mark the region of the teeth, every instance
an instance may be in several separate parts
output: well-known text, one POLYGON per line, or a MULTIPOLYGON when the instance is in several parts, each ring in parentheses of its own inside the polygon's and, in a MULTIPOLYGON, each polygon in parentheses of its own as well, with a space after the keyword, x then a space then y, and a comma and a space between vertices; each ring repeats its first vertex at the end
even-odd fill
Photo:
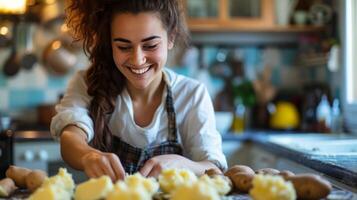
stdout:
POLYGON ((133 73, 137 74, 141 75, 139 74, 143 74, 148 71, 150 67, 148 67, 141 69, 137 69, 129 68, 133 73))

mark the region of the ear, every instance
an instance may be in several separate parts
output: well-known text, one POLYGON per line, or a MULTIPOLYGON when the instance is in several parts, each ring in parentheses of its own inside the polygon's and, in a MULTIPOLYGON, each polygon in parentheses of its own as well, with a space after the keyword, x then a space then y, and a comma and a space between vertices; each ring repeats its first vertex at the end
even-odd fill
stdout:
POLYGON ((175 39, 175 34, 172 33, 168 38, 168 49, 170 50, 174 47, 175 39))
POLYGON ((169 40, 168 43, 168 49, 171 50, 174 46, 174 41, 173 40, 169 40))

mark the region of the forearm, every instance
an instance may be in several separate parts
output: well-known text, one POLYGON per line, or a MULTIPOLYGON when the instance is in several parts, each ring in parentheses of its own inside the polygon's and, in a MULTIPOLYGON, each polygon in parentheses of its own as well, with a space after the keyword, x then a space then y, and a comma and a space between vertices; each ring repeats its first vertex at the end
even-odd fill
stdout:
POLYGON ((76 126, 70 125, 65 128, 64 129, 62 134, 60 138, 61 150, 61 154, 64 161, 68 164, 75 169, 79 170, 83 170, 82 157, 86 154, 92 151, 97 151, 97 150, 89 146, 86 141, 87 137, 84 131, 76 126))

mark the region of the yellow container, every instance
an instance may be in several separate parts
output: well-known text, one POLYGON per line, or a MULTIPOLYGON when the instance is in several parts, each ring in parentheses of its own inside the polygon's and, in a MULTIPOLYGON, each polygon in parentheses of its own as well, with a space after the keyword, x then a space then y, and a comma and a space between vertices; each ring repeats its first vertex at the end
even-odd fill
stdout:
POLYGON ((299 116, 299 112, 294 104, 286 101, 281 101, 276 104, 276 108, 270 119, 270 124, 271 128, 280 129, 293 129, 298 127, 300 122, 299 116))

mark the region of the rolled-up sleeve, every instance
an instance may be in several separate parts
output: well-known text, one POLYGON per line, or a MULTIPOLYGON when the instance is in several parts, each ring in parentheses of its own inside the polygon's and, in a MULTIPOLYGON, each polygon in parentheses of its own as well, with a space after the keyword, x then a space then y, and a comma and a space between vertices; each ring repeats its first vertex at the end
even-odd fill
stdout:
POLYGON ((63 128, 69 125, 75 125, 83 130, 87 135, 88 142, 92 139, 94 134, 93 127, 93 122, 89 115, 88 108, 91 98, 87 93, 87 86, 84 79, 85 71, 79 71, 74 75, 70 81, 67 89, 64 96, 56 107, 57 114, 52 118, 50 129, 53 137, 58 140, 60 138, 63 128))
POLYGON ((227 170, 227 162, 222 150, 222 141, 221 136, 216 129, 213 105, 207 90, 202 84, 197 88, 192 100, 191 108, 185 120, 183 143, 185 149, 191 158, 195 161, 209 160, 218 166, 222 170, 227 170))

